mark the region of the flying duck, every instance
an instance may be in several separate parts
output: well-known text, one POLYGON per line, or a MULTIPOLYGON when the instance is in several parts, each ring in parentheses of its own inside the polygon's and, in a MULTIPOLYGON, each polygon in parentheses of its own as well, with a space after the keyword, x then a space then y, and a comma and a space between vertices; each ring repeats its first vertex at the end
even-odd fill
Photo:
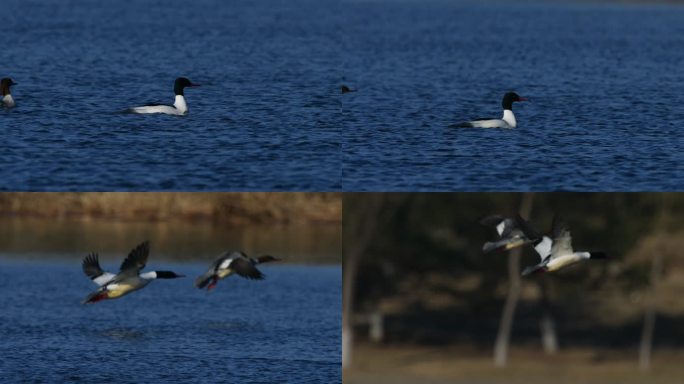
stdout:
POLYGON ((187 87, 199 87, 199 84, 195 84, 185 77, 180 77, 175 80, 174 85, 175 101, 173 106, 165 105, 155 105, 153 104, 129 109, 132 113, 143 114, 155 114, 184 115, 189 111, 184 96, 184 89, 187 87))
POLYGON ((512 110, 512 106, 513 102, 527 101, 527 99, 519 96, 516 92, 507 92, 502 99, 503 115, 501 119, 487 118, 478 119, 463 123, 457 126, 460 127, 489 128, 516 128, 517 124, 515 116, 512 110))
POLYGON ((2 102, 5 108, 13 108, 16 104, 12 96, 10 91, 10 87, 17 84, 10 78, 2 78, 0 81, 0 89, 2 92, 2 102))
POLYGON ((509 218, 505 218, 499 215, 490 215, 480 220, 481 224, 486 226, 495 228, 499 237, 498 241, 488 242, 484 244, 482 249, 484 253, 490 253, 496 251, 507 251, 524 245, 533 242, 525 234, 520 227, 520 220, 529 226, 531 231, 531 225, 523 219, 518 214, 515 219, 509 218))
POLYGON ((521 228, 527 236, 534 239, 533 243, 535 251, 539 254, 541 260, 538 264, 525 268, 522 273, 522 276, 527 276, 531 274, 550 272, 554 272, 567 267, 587 260, 600 259, 606 259, 606 254, 602 252, 589 252, 585 251, 579 252, 574 251, 571 244, 572 238, 568 226, 558 216, 554 216, 552 227, 553 233, 553 240, 547 236, 540 236, 532 229, 523 222, 519 223, 521 228))
POLYGON ((170 271, 155 271, 139 273, 145 267, 149 254, 149 242, 145 241, 132 250, 122 263, 118 274, 107 272, 100 267, 98 253, 92 253, 86 256, 82 263, 83 272, 95 282, 100 288, 88 295, 82 303, 95 303, 107 299, 115 299, 142 288, 155 279, 168 279, 185 277, 170 271))
POLYGON ((256 267, 257 264, 282 260, 270 255, 265 255, 255 258, 249 257, 244 253, 240 251, 230 251, 224 253, 212 263, 207 271, 196 279, 195 284, 197 288, 202 289, 206 287, 208 291, 214 288, 218 281, 235 273, 242 277, 249 279, 260 280, 265 277, 256 267))

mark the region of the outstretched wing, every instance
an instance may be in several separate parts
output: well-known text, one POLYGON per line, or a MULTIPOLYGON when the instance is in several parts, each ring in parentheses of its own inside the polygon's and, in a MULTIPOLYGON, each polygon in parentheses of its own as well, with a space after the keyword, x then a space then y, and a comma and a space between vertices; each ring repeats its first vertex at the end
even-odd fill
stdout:
POLYGON ((264 276, 254 265, 254 264, 247 259, 243 258, 232 259, 232 261, 230 264, 230 268, 234 270, 237 274, 245 278, 250 279, 262 280, 264 276))
POLYGON ((84 258, 82 263, 82 267, 83 271, 92 281, 100 286, 105 284, 113 279, 115 275, 111 273, 105 271, 100 267, 99 262, 99 258, 97 253, 91 253, 84 258))
POLYGON ((526 238, 532 241, 535 241, 541 238, 541 234, 534 227, 530 222, 521 217, 519 213, 517 213, 515 219, 516 226, 521 229, 526 238))
POLYGON ((491 215, 480 219, 479 222, 483 225, 495 228, 500 237, 504 238, 509 236, 514 228, 515 230, 515 223, 512 219, 505 218, 499 215, 491 215))
POLYGON ((149 241, 145 241, 132 250, 130 252, 126 258, 122 263, 120 269, 120 274, 132 275, 133 274, 138 274, 140 270, 144 268, 146 264, 149 254, 149 241))
POLYGON ((572 240, 571 235, 569 229, 567 225, 560 217, 556 215, 553 220, 553 244, 551 250, 551 259, 561 256, 571 254, 573 253, 571 242, 572 240))

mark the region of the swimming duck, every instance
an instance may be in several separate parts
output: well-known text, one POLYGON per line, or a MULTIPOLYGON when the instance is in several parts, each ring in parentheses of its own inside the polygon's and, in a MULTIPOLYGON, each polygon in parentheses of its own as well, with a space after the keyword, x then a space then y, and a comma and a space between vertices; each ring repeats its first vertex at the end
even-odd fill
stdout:
POLYGON ((556 215, 553 220, 552 228, 553 232, 553 240, 547 236, 539 236, 533 232, 529 232, 527 227, 521 226, 526 235, 532 238, 535 238, 533 242, 535 250, 539 255, 541 260, 538 264, 525 268, 522 273, 522 276, 527 276, 531 274, 550 272, 554 272, 567 267, 587 260, 602 259, 608 258, 604 252, 575 252, 572 247, 572 238, 568 227, 565 222, 556 215))
POLYGON ((249 279, 261 280, 265 277, 255 266, 262 263, 282 260, 270 255, 265 255, 255 258, 249 257, 244 253, 240 251, 230 251, 224 253, 212 263, 207 271, 196 279, 195 284, 197 288, 202 289, 206 287, 208 291, 214 288, 218 281, 235 273, 242 277, 249 279))
POLYGON ((529 226, 529 232, 533 231, 531 224, 518 215, 514 218, 505 218, 499 215, 490 215, 480 220, 481 224, 486 226, 495 228, 499 236, 499 240, 492 242, 486 242, 482 249, 484 253, 490 253, 496 251, 507 251, 524 245, 533 242, 528 238, 520 227, 523 224, 529 226))
POLYGON ((462 127, 487 128, 516 128, 517 124, 515 116, 512 110, 512 106, 513 102, 527 101, 527 99, 519 96, 516 92, 507 92, 502 99, 503 115, 501 119, 487 118, 478 119, 463 123, 457 126, 462 127))
POLYGON ((95 283, 100 286, 97 290, 88 295, 82 303, 95 303, 107 299, 116 299, 144 287, 155 279, 168 279, 185 277, 170 271, 155 271, 139 273, 145 267, 149 254, 149 242, 145 241, 132 250, 122 263, 118 274, 107 272, 100 267, 98 253, 92 253, 86 256, 82 263, 83 272, 95 283))
POLYGON ((199 84, 195 84, 185 77, 180 77, 175 80, 174 85, 175 101, 173 106, 165 105, 149 105, 131 108, 130 111, 139 114, 155 114, 157 113, 173 115, 184 115, 189 111, 184 96, 184 89, 187 87, 199 87, 199 84))
POLYGON ((7 108, 13 108, 16 104, 12 96, 10 91, 10 87, 17 84, 10 78, 4 78, 0 80, 0 89, 2 92, 2 101, 3 105, 7 108))

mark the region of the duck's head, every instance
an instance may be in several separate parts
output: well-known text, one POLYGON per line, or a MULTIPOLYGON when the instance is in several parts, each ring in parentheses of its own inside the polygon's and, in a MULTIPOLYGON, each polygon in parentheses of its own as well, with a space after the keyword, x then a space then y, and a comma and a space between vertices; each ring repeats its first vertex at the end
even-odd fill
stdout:
POLYGON ((0 81, 0 88, 2 91, 3 96, 4 96, 10 93, 10 87, 14 85, 18 85, 10 78, 2 78, 0 81))
POLYGON ((189 87, 198 87, 201 85, 192 83, 190 80, 184 77, 180 77, 175 80, 174 87, 174 91, 176 95, 184 95, 184 88, 189 87))
POLYGON ((526 98, 520 97, 517 93, 513 92, 507 92, 504 96, 502 102, 503 109, 512 110, 512 104, 513 102, 517 102, 528 101, 528 99, 526 98))

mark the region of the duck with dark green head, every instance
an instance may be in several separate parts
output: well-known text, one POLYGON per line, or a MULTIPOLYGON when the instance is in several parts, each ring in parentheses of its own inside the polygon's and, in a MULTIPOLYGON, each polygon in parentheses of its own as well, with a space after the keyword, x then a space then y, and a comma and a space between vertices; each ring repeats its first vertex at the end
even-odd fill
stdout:
POLYGON ((184 89, 188 87, 197 87, 200 85, 191 82, 190 80, 184 77, 180 77, 175 80, 174 85, 175 101, 172 106, 168 105, 149 104, 144 106, 131 108, 130 110, 132 113, 143 114, 165 114, 182 116, 188 112, 188 107, 184 95, 184 89))

